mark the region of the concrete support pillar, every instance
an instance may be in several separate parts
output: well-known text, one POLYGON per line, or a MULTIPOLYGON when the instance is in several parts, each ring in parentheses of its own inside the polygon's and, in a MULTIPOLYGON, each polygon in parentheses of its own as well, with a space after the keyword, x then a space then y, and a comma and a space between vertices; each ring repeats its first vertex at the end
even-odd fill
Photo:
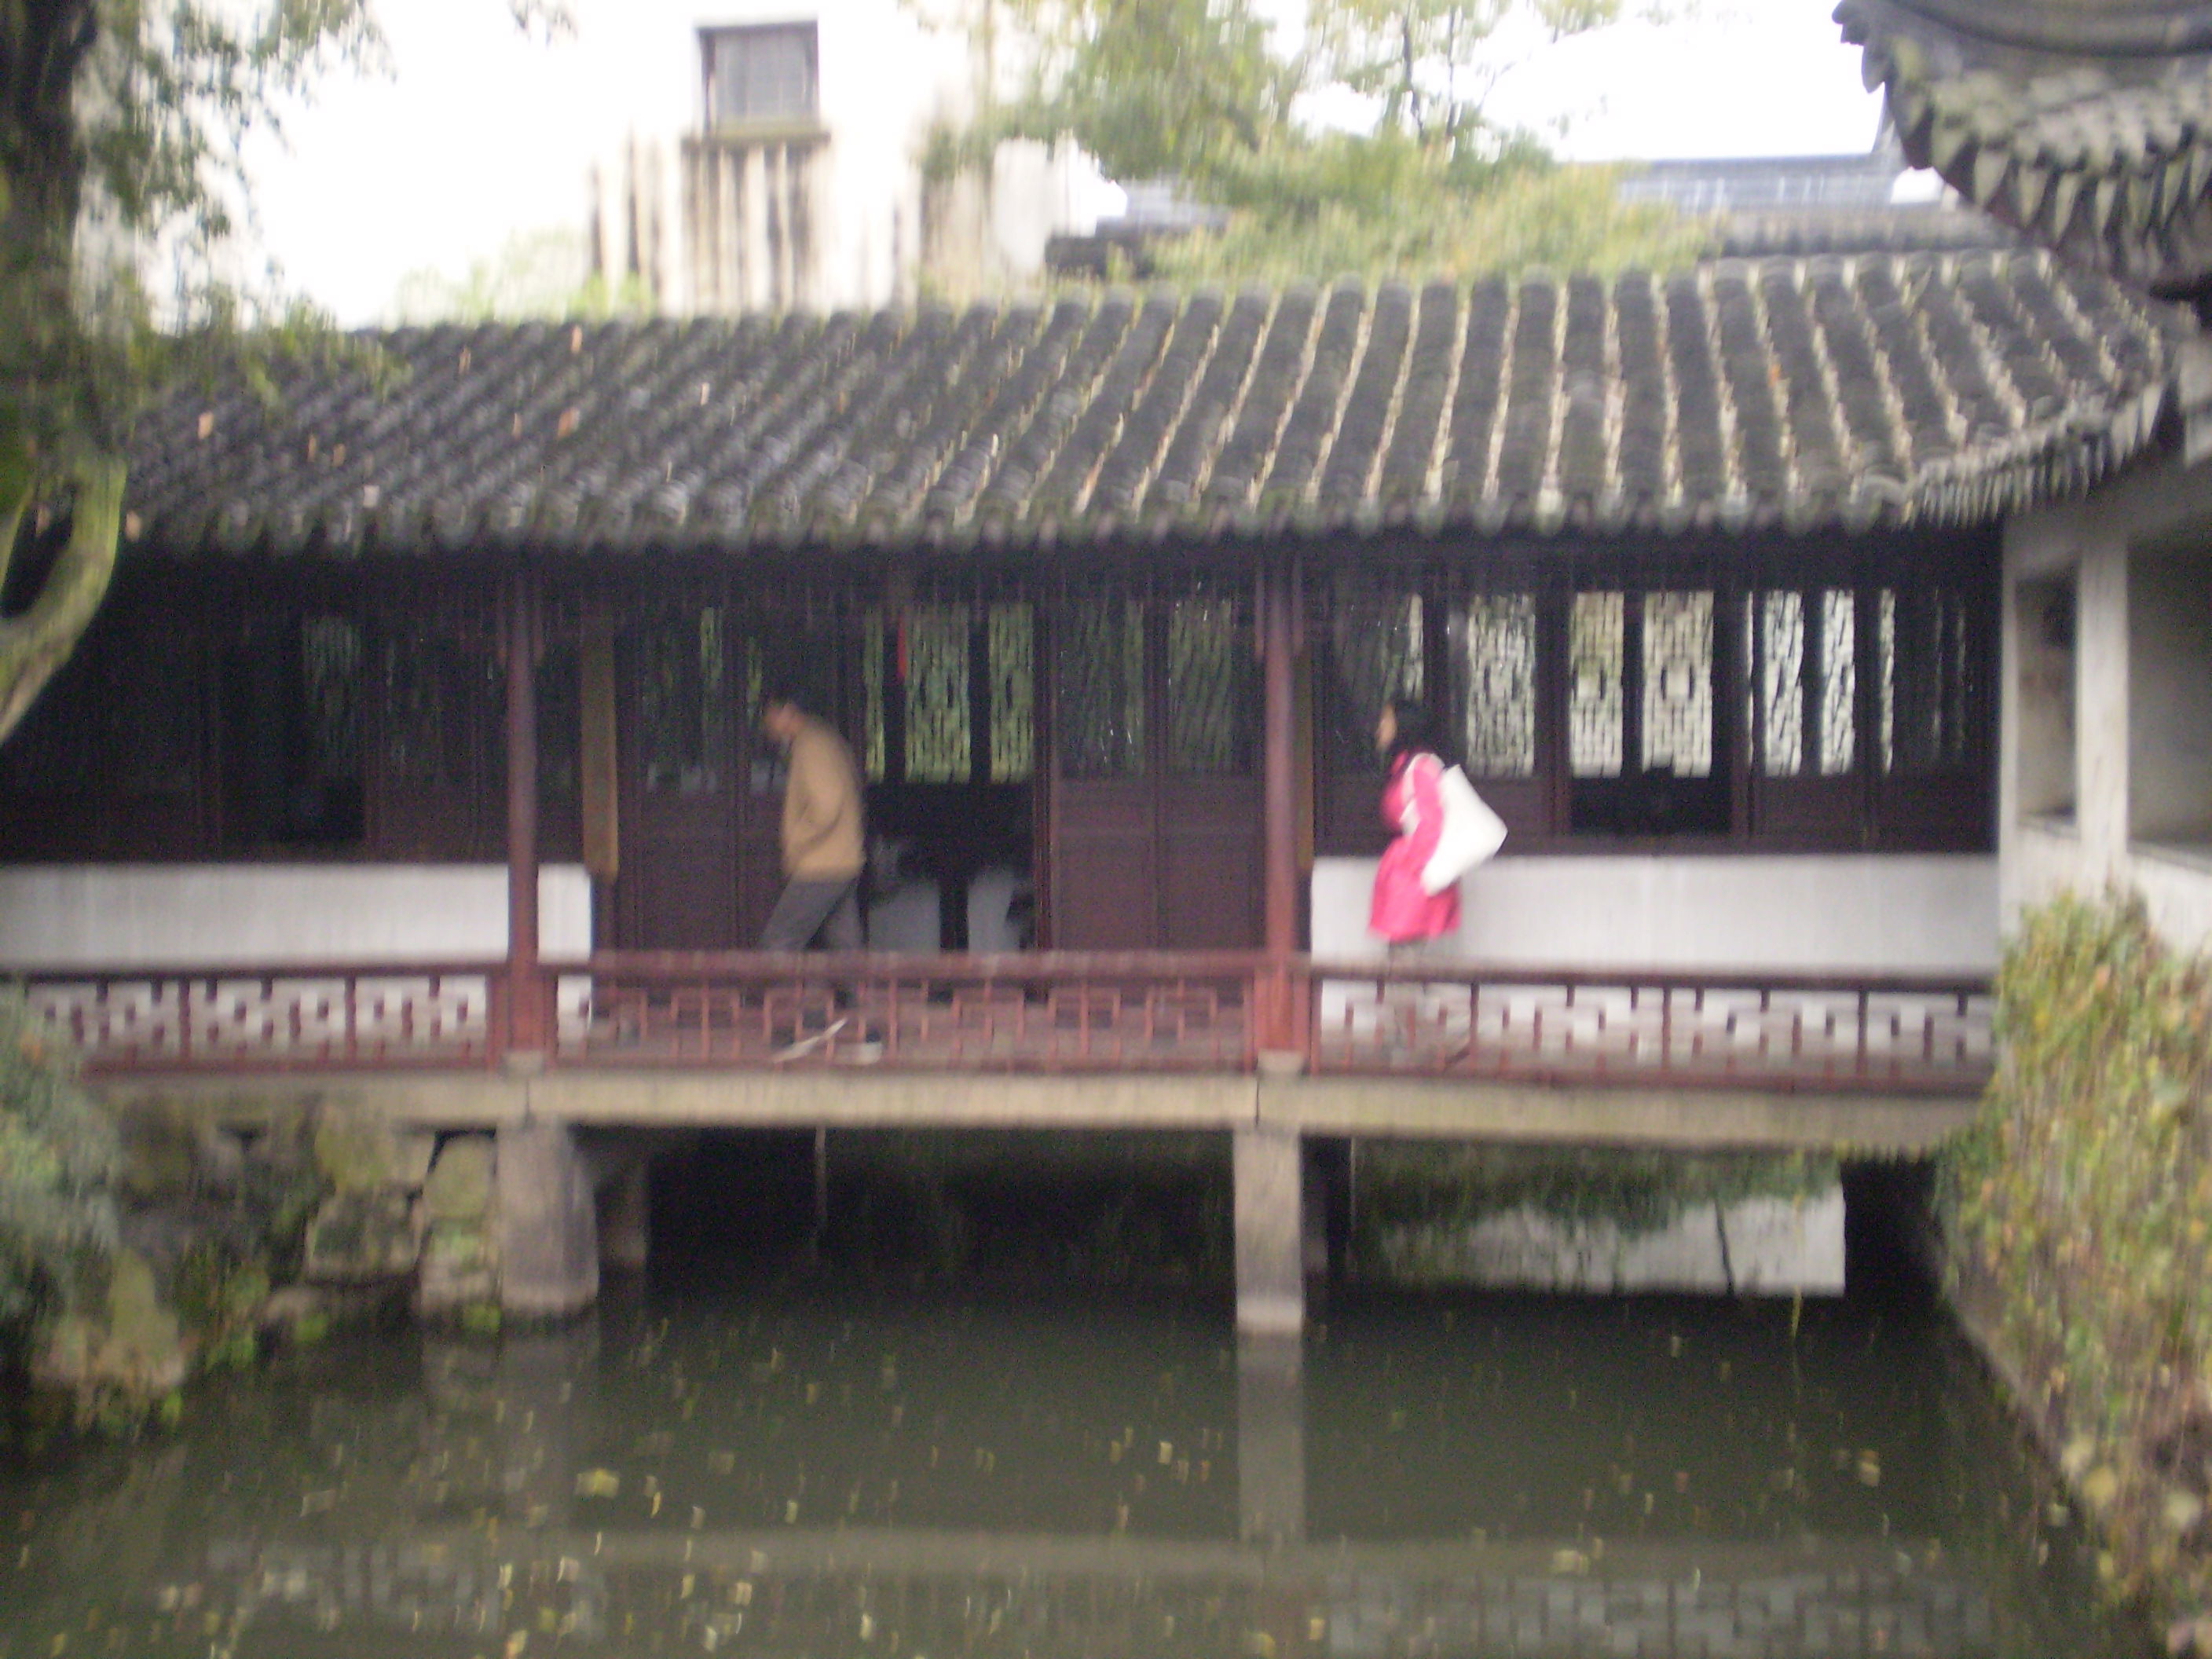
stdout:
POLYGON ((1237 1423, 1240 1536, 1246 1540, 1271 1546, 1302 1542, 1305 1533, 1305 1452, 1304 1437, 1303 1345, 1299 1337, 1279 1334, 1240 1336, 1237 1351, 1238 1383, 1237 1423))
POLYGON ((599 1267, 594 1194, 588 1169, 568 1125, 539 1117, 501 1124, 496 1136, 501 1307, 508 1315, 546 1318, 566 1317, 593 1304, 599 1292, 599 1267))
POLYGON ((601 1263, 606 1267, 640 1272, 647 1266, 650 1248, 649 1170, 647 1162, 641 1158, 611 1177, 599 1188, 597 1224, 601 1263))
POLYGON ((2127 549, 2118 535, 2107 534, 2084 548, 2080 568, 2076 626, 2076 817, 2087 884, 2099 886, 2124 872, 2129 838, 2130 797, 2130 635, 2127 549))
POLYGON ((1304 1320, 1302 1176, 1299 1134, 1294 1128, 1258 1124, 1234 1132, 1232 1158, 1237 1325, 1241 1332, 1283 1334, 1299 1332, 1304 1320))

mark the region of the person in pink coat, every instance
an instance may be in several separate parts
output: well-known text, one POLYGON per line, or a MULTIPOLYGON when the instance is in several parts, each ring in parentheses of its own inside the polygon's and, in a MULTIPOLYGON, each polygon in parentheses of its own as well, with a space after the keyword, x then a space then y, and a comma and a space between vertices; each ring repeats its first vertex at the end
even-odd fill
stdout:
POLYGON ((1443 810, 1439 786, 1443 769, 1426 710, 1418 704, 1385 704, 1376 728, 1376 745, 1388 764, 1388 779, 1382 799, 1382 817, 1395 833, 1377 868, 1370 907, 1370 930, 1389 942, 1395 951, 1457 931, 1461 923, 1460 899, 1456 883, 1431 896, 1424 890, 1420 873, 1436 848, 1442 824, 1443 810))

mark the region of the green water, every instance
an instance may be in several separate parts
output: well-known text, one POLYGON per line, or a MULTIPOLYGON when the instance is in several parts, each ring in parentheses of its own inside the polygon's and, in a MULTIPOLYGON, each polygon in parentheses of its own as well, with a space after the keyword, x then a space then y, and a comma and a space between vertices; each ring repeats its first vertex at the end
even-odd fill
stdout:
POLYGON ((173 1433, 0 1468, 0 1659, 92 1654, 288 1658, 708 1653, 790 1656, 2002 1655, 2033 1659, 2143 1652, 2141 1630, 2100 1617, 2082 1542, 2011 1435, 1972 1358, 1924 1298, 1893 1291, 1832 1303, 1337 1293, 1302 1345, 1240 1347, 1218 1295, 891 1288, 828 1279, 615 1288, 595 1316, 564 1331, 478 1340, 405 1331, 344 1337, 194 1388, 173 1433))

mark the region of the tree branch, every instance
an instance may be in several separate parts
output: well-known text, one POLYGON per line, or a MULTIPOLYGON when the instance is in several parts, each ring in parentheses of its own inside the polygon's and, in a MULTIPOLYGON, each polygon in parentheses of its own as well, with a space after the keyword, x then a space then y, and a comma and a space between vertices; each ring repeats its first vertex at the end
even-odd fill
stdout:
POLYGON ((76 644, 106 593, 115 565, 127 466, 118 457, 85 459, 72 467, 75 490, 72 531, 36 599, 21 617, 0 622, 0 742, 5 741, 76 644))

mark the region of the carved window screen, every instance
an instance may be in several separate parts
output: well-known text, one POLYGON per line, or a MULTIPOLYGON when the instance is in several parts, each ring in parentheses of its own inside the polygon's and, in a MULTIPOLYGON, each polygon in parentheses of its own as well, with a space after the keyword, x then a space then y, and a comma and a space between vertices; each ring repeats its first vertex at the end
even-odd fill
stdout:
POLYGON ((1255 719, 1256 666, 1243 608, 1237 599, 1224 596, 1190 596, 1172 599, 1167 606, 1164 709, 1167 770, 1181 775, 1243 775, 1253 770, 1255 719))
POLYGON ((1575 777, 1617 777, 1622 769, 1624 731, 1625 596, 1624 592, 1576 592, 1570 609, 1568 723, 1570 772, 1575 777))
POLYGON ((1881 767, 1885 773, 1910 774, 1954 769, 1966 763, 1973 752, 1973 730, 1982 717, 1981 697, 1964 594, 1956 588, 1933 586, 1917 590, 1881 589, 1877 604, 1876 689, 1881 767))
POLYGON ((490 749, 503 702, 496 665, 489 655, 442 629, 386 617, 377 641, 378 746, 381 776, 396 784, 432 792, 475 789, 495 768, 490 749))
POLYGON ((361 629, 350 617, 317 614, 301 620, 299 639, 308 777, 317 782, 357 781, 362 772, 361 721, 362 657, 361 629))
POLYGON ((1760 708, 1753 714, 1752 726, 1759 742, 1762 771, 1769 777, 1795 777, 1803 769, 1804 745, 1803 675, 1807 653, 1802 595, 1792 590, 1762 593, 1747 617, 1755 616, 1759 635, 1756 646, 1760 669, 1756 689, 1760 708))
POLYGON ((1642 764, 1646 772, 1668 772, 1678 777, 1710 777, 1713 757, 1714 597, 1711 592, 1657 591, 1643 595, 1642 764))
POLYGON ((1449 625, 1458 702, 1462 713, 1462 739, 1466 768, 1471 775, 1492 778, 1532 777, 1536 763, 1536 697, 1537 615, 1534 595, 1505 593, 1474 595, 1452 614, 1449 625))
POLYGON ((647 791, 695 794, 719 787, 730 751, 732 709, 727 612, 717 605, 676 611, 647 625, 640 635, 639 747, 641 775, 647 791))
POLYGON ((1365 772, 1375 769, 1375 733, 1383 704, 1402 699, 1419 701, 1425 693, 1423 598, 1419 593, 1376 589, 1340 577, 1331 601, 1328 617, 1330 673, 1324 691, 1322 735, 1327 766, 1336 771, 1365 772))
POLYGON ((904 622, 906 642, 904 777, 911 782, 965 782, 969 779, 974 761, 970 696, 970 607, 963 604, 921 604, 908 608, 904 622))
POLYGON ((1750 691, 1748 712, 1764 775, 1778 778, 1803 776, 1809 768, 1821 776, 1838 776, 1851 770, 1856 754, 1856 595, 1848 588, 1771 591, 1756 595, 1746 619, 1747 652, 1755 651, 1759 670, 1750 691), (1817 633, 1808 627, 1808 608, 1817 619, 1817 633), (1808 711, 1806 694, 1809 678, 1814 695, 1808 711))
POLYGON ((1056 728, 1060 769, 1063 775, 1079 778, 1137 775, 1146 771, 1145 612, 1141 601, 1101 594, 1072 594, 1056 631, 1057 684, 1056 728))
POLYGON ((1026 601, 994 603, 988 609, 988 659, 989 679, 990 779, 996 782, 1020 782, 1031 777, 1035 763, 1035 632, 1032 608, 1026 601))

